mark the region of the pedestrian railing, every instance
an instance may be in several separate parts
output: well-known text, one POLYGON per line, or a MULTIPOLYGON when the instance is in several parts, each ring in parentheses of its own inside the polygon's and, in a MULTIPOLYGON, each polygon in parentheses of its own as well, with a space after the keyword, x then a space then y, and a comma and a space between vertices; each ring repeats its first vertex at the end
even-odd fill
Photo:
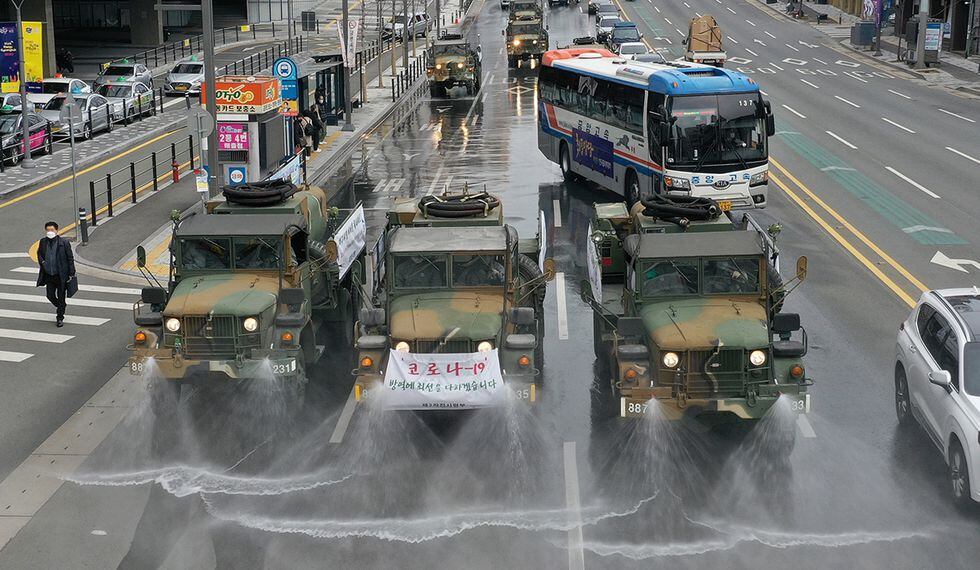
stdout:
POLYGON ((392 94, 392 102, 396 101, 414 86, 418 78, 426 73, 426 62, 428 58, 428 53, 423 50, 421 56, 417 57, 406 67, 402 69, 392 82, 391 86, 392 94))
POLYGON ((289 54, 296 54, 302 52, 306 43, 302 36, 292 37, 292 43, 288 40, 284 40, 264 50, 255 52, 248 56, 216 70, 216 75, 254 75, 266 69, 270 69, 276 59, 289 54))
POLYGON ((107 217, 113 217, 115 208, 127 199, 133 204, 137 203, 137 194, 145 190, 158 191, 162 182, 169 178, 175 183, 179 181, 181 171, 187 172, 195 169, 199 147, 193 136, 187 136, 186 139, 171 143, 169 150, 151 152, 148 156, 132 162, 125 167, 89 182, 89 202, 90 208, 88 222, 92 227, 97 226, 100 214, 104 212, 107 217))
MULTIPOLYGON (((149 67, 156 67, 179 61, 196 53, 202 52, 204 48, 204 36, 202 34, 179 40, 123 58, 109 62, 105 65, 126 61, 141 63, 149 67)), ((258 24, 247 24, 214 30, 214 42, 216 47, 248 39, 257 39, 257 34, 261 32, 271 32, 272 38, 281 35, 288 35, 286 24, 270 22, 258 24)))

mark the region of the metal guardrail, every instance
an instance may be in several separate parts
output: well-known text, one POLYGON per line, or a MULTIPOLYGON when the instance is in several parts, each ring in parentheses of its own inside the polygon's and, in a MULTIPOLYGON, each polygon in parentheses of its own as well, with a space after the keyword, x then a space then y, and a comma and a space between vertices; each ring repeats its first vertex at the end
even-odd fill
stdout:
POLYGON ((392 82, 391 86, 393 102, 397 101, 403 94, 409 90, 418 78, 426 73, 426 62, 428 59, 428 52, 424 50, 420 56, 415 58, 413 62, 406 68, 402 69, 392 82))
POLYGON ((89 203, 90 207, 88 223, 94 227, 98 225, 98 213, 104 208, 107 217, 113 217, 116 199, 129 194, 129 199, 134 205, 137 201, 137 194, 142 191, 151 187, 154 192, 159 190, 160 182, 169 176, 174 183, 179 182, 180 172, 185 166, 187 171, 195 170, 196 157, 200 149, 193 136, 189 135, 186 139, 171 143, 169 152, 153 152, 148 156, 130 163, 125 167, 107 174, 103 177, 89 182, 89 203), (179 162, 186 158, 186 163, 179 162))
MULTIPOLYGON (((130 57, 113 60, 104 65, 126 61, 141 63, 147 66, 157 67, 160 65, 178 61, 195 53, 203 51, 203 34, 190 37, 137 53, 130 57)), ((231 27, 215 29, 214 33, 215 47, 240 41, 244 38, 257 39, 258 31, 271 31, 273 37, 277 37, 277 33, 287 34, 287 26, 282 24, 277 26, 275 22, 258 24, 247 24, 231 27)))
POLYGON ((304 36, 297 36, 292 39, 292 45, 288 39, 277 43, 273 46, 261 51, 252 53, 248 56, 216 70, 216 75, 253 75, 265 69, 270 68, 275 60, 289 53, 294 54, 302 52, 306 43, 304 36))

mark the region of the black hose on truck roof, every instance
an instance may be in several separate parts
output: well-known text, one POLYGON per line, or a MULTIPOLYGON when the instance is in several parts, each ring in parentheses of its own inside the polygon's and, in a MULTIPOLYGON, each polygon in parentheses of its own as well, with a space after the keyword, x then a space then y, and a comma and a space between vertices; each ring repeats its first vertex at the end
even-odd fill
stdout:
POLYGON ((265 181, 248 183, 236 186, 226 186, 222 188, 222 193, 228 202, 246 206, 267 206, 279 204, 296 193, 297 187, 291 182, 287 180, 269 180, 265 181))

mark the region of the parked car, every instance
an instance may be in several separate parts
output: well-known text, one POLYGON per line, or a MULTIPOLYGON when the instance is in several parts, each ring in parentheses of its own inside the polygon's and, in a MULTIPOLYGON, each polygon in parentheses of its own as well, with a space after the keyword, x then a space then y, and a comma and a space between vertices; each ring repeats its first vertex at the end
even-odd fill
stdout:
POLYGON ((907 320, 900 325, 897 337, 895 373, 895 405, 900 426, 905 427, 918 423, 939 448, 947 464, 947 484, 954 500, 961 508, 980 501, 980 289, 974 288, 933 290, 923 293, 907 320))
POLYGON ((668 63, 662 54, 656 51, 651 51, 644 54, 635 55, 630 58, 637 62, 650 63, 662 64, 666 65, 668 63))
POLYGON ((193 94, 200 95, 201 89, 201 85, 205 77, 205 68, 203 62, 191 60, 178 63, 167 75, 164 84, 164 93, 168 95, 178 95, 193 94))
POLYGON ((116 119, 128 121, 137 116, 151 114, 154 110, 153 93, 144 83, 133 81, 119 81, 99 86, 98 93, 106 98, 112 107, 112 111, 116 119))
MULTIPOLYGON (((2 160, 11 164, 15 164, 20 161, 24 154, 22 123, 23 114, 17 113, 13 114, 0 115, 0 149, 2 149, 2 160)), ((30 112, 28 117, 30 147, 33 155, 42 154, 49 154, 52 150, 52 142, 49 134, 48 121, 36 113, 30 112)))
POLYGON ((608 39, 616 24, 621 22, 620 17, 616 15, 604 15, 606 16, 601 16, 596 25, 596 37, 600 42, 605 43, 608 39))
POLYGON ((38 91, 27 93, 27 98, 34 106, 36 110, 40 110, 50 99, 59 94, 69 93, 76 94, 91 93, 92 89, 87 83, 79 79, 62 77, 56 77, 43 79, 38 91))
POLYGON ((21 97, 19 93, 2 93, 0 96, 0 113, 19 112, 21 109, 21 97))
MULTIPOLYGON (((432 24, 427 12, 408 15, 408 38, 421 36, 422 37, 426 36, 432 24)), ((393 34, 398 39, 402 39, 405 35, 405 17, 402 15, 396 15, 393 20, 385 24, 382 33, 383 38, 390 38, 393 34)))
POLYGON ((617 5, 613 4, 610 0, 599 0, 595 6, 595 10, 591 12, 596 18, 596 24, 602 16, 620 16, 621 14, 617 5))
POLYGON ((625 42, 617 45, 617 54, 626 59, 634 59, 639 55, 644 55, 649 53, 649 50, 644 42, 625 42))
MULTIPOLYGON (((73 96, 81 112, 82 119, 73 123, 72 128, 76 137, 86 140, 91 139, 95 132, 112 131, 113 113, 108 101, 104 96, 97 94, 81 94, 73 96)), ((57 95, 48 102, 39 114, 51 123, 52 137, 69 137, 69 124, 61 122, 61 111, 67 99, 67 95, 57 95)))
POLYGON ((144 65, 135 63, 125 62, 117 62, 109 65, 104 69, 96 79, 94 83, 94 87, 96 91, 103 85, 119 81, 134 81, 142 83, 152 90, 153 84, 152 74, 144 65))
POLYGON ((630 42, 641 42, 643 36, 640 33, 635 23, 631 22, 623 21, 615 24, 611 32, 608 36, 606 41, 609 48, 617 53, 619 44, 630 42))

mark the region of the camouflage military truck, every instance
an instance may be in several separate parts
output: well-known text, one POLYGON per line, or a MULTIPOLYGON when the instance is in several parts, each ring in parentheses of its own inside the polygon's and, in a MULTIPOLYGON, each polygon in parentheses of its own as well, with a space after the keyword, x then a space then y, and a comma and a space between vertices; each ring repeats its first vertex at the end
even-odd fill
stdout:
MULTIPOLYGON (((141 300, 134 306, 136 330, 129 363, 132 374, 142 374, 151 358, 164 380, 151 386, 153 407, 159 414, 175 403, 182 384, 212 386, 224 381, 274 377, 282 386, 287 406, 301 406, 305 395, 306 369, 316 362, 333 335, 338 346, 352 342, 354 317, 363 270, 365 217, 360 205, 344 217, 338 209, 329 207, 324 192, 318 187, 297 187, 281 181, 276 185, 255 185, 224 189, 225 199, 206 202, 206 211, 182 219, 175 211, 168 287, 143 288, 141 300)), ((145 251, 138 251, 138 266, 145 266, 145 251)))
POLYGON ((484 193, 427 196, 420 201, 399 198, 388 212, 387 226, 374 251, 379 252, 374 278, 373 308, 362 310, 359 336, 355 342, 360 361, 355 369, 355 396, 359 402, 369 395, 384 398, 387 409, 460 409, 500 405, 502 389, 510 388, 522 399, 535 404, 541 387, 543 359, 543 303, 546 283, 553 275, 552 263, 542 256, 544 236, 520 240, 515 229, 504 223, 501 204, 494 196, 484 193))
POLYGON ((623 417, 644 415, 652 398, 658 401, 668 419, 679 419, 686 413, 710 425, 747 422, 746 426, 763 417, 781 395, 791 398, 790 408, 803 414, 810 409, 809 380, 802 359, 808 348, 798 315, 779 312, 786 292, 806 278, 806 257, 798 259, 796 276, 783 284, 778 272, 778 252, 771 234, 777 233, 778 225, 765 231, 747 215, 737 224, 719 212, 716 203, 706 198, 669 198, 647 197, 630 212, 624 203, 597 204, 589 234, 589 281, 582 284, 584 300, 593 307, 595 353, 601 364, 607 363, 609 387, 603 409, 623 417))
POLYGON ((508 62, 510 67, 516 67, 520 60, 539 59, 548 48, 549 38, 547 28, 544 22, 543 10, 538 0, 515 0, 511 4, 507 28, 502 32, 506 39, 508 62))
POLYGON ((431 96, 436 97, 446 96, 448 90, 457 86, 465 87, 468 95, 472 95, 479 91, 482 74, 481 61, 481 55, 478 47, 474 50, 471 45, 458 34, 447 33, 433 43, 430 49, 430 57, 427 69, 431 96))

